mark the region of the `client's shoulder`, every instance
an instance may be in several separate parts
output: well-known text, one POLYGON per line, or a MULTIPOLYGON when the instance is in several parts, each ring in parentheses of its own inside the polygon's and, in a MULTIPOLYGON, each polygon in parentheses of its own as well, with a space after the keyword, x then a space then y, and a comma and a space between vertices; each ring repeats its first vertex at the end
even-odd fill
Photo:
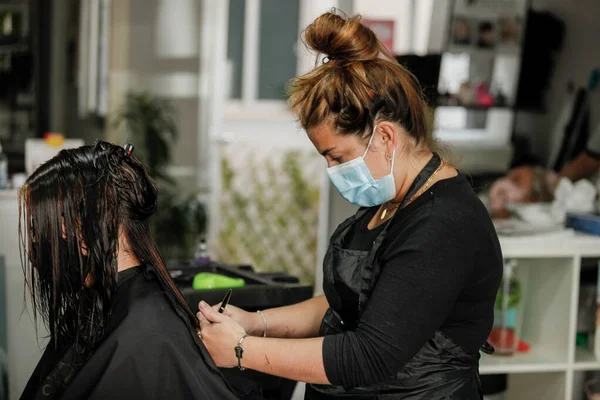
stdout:
POLYGON ((129 289, 126 315, 121 322, 118 329, 123 336, 134 336, 134 340, 151 339, 155 341, 164 340, 168 342, 172 341, 174 337, 189 337, 191 332, 188 326, 178 313, 168 295, 156 280, 149 280, 139 275, 129 289))

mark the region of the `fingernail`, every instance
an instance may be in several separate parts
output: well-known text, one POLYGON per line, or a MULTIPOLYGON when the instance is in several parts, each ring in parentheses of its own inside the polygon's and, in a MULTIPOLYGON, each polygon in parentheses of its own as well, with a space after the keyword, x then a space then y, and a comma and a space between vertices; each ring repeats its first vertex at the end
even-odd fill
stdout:
POLYGON ((200 303, 200 307, 204 309, 205 309, 209 306, 208 305, 205 301, 201 301, 200 303))

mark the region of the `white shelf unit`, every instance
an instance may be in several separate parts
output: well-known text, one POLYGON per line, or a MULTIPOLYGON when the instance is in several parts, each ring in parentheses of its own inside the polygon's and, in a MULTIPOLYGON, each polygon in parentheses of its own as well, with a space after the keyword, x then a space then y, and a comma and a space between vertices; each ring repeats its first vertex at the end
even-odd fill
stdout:
POLYGON ((522 338, 531 345, 531 351, 510 356, 483 355, 480 365, 480 374, 508 374, 508 399, 513 400, 537 399, 552 400, 583 400, 583 374, 588 371, 600 371, 600 362, 590 350, 575 348, 581 262, 583 258, 600 258, 600 237, 577 235, 563 237, 550 235, 544 236, 500 238, 504 259, 518 259, 519 272, 528 275, 525 281, 525 296, 522 338))

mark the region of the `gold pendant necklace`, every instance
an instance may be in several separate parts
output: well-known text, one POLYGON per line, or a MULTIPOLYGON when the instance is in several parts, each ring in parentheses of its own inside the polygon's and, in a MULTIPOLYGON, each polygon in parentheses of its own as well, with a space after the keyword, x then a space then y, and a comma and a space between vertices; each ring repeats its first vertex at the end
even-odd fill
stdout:
MULTIPOLYGON (((429 187, 432 181, 439 171, 441 171, 445 166, 445 161, 442 159, 439 166, 429 178, 426 182, 419 190, 402 208, 406 207, 414 201, 418 197, 426 191, 429 187)), ((394 210, 399 207, 400 203, 394 203, 389 202, 383 206, 383 210, 380 217, 380 220, 384 220, 388 214, 388 211, 394 210), (393 206, 387 206, 391 203, 393 206)))
POLYGON ((395 209, 400 205, 398 203, 391 206, 384 206, 382 213, 380 217, 380 220, 384 220, 388 213, 388 210, 391 211, 395 209))

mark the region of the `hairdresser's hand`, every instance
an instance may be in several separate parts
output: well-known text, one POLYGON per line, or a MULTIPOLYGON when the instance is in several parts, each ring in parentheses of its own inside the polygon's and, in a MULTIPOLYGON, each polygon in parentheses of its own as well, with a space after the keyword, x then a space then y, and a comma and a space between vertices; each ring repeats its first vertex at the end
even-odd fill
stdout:
MULTIPOLYGON (((223 314, 231 318, 243 327, 248 334, 252 336, 262 336, 264 328, 264 322, 258 313, 250 313, 230 304, 227 305, 223 314)), ((211 307, 216 313, 220 309, 221 303, 219 303, 211 307)), ((201 312, 196 315, 200 316, 201 312)))
POLYGON ((200 312, 197 314, 200 321, 201 338, 217 366, 225 368, 230 368, 238 365, 238 361, 235 352, 235 348, 240 340, 246 333, 244 328, 227 315, 218 313, 218 309, 216 310, 202 300, 199 305, 200 312))

